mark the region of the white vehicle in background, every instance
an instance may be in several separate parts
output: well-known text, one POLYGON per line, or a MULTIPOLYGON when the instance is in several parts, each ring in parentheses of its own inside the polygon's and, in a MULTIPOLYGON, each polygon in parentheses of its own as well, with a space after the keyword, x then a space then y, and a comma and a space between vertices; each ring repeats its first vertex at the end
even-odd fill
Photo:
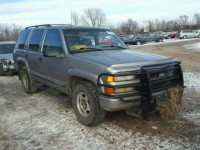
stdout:
POLYGON ((14 64, 13 57, 13 51, 16 43, 11 41, 7 42, 0 42, 0 76, 8 74, 10 74, 10 75, 16 72, 17 72, 13 64, 14 64))
POLYGON ((200 34, 199 30, 195 30, 190 29, 186 30, 182 30, 178 31, 177 35, 176 36, 177 38, 181 39, 194 38, 198 38, 196 37, 200 38, 200 34))

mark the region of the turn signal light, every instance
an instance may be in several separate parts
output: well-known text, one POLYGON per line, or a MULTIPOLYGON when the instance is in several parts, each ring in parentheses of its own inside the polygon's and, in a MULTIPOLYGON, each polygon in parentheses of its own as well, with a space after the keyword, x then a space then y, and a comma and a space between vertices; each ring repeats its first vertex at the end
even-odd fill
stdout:
POLYGON ((114 76, 107 76, 107 82, 114 82, 114 76))
POLYGON ((115 94, 115 89, 113 88, 107 87, 106 90, 106 94, 115 94))

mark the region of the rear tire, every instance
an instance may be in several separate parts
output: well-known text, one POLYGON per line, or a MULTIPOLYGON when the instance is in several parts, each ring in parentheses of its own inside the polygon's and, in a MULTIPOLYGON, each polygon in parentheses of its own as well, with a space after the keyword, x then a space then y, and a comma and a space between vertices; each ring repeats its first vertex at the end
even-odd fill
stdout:
POLYGON ((95 126, 103 122, 106 116, 106 111, 101 108, 99 101, 99 97, 97 93, 97 91, 95 87, 92 83, 86 81, 82 81, 77 85, 76 86, 73 91, 73 101, 72 99, 73 107, 74 111, 78 121, 82 124, 88 126, 95 126))
POLYGON ((0 76, 3 76, 4 74, 3 68, 3 64, 0 62, 0 76))
POLYGON ((198 35, 198 38, 200 38, 200 35, 198 35))
POLYGON ((184 37, 183 35, 183 39, 187 39, 187 38, 186 34, 184 37))
POLYGON ((26 93, 30 94, 34 93, 38 91, 37 87, 33 85, 33 81, 30 76, 26 68, 23 68, 19 70, 19 74, 23 88, 26 93))

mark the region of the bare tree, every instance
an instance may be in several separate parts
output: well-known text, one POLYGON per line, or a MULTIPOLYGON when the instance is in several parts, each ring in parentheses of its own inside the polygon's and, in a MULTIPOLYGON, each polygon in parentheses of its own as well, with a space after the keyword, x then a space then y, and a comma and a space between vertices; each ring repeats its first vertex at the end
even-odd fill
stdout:
POLYGON ((85 10, 84 9, 84 14, 81 18, 83 24, 86 25, 96 27, 94 26, 98 27, 101 27, 105 25, 106 21, 106 14, 103 12, 104 11, 98 8, 89 8, 85 10))
POLYGON ((200 28, 200 13, 195 13, 194 16, 195 23, 198 29, 200 28))
POLYGON ((16 41, 21 30, 21 27, 14 24, 0 24, 0 41, 16 41))
POLYGON ((79 25, 79 14, 74 12, 75 13, 70 14, 72 15, 71 18, 72 16, 72 20, 74 24, 75 25, 79 25))
POLYGON ((180 24, 183 25, 183 26, 188 25, 188 21, 189 17, 187 15, 183 15, 179 17, 180 21, 180 24))

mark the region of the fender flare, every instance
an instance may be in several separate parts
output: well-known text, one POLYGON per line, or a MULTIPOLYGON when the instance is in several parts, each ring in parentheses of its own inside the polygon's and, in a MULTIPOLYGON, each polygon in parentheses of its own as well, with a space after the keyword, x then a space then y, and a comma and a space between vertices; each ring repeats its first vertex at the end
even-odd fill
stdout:
POLYGON ((70 69, 68 72, 67 86, 70 87, 71 87, 73 77, 77 77, 85 79, 91 82, 96 86, 97 86, 97 83, 98 75, 92 73, 84 70, 78 69, 70 69))

